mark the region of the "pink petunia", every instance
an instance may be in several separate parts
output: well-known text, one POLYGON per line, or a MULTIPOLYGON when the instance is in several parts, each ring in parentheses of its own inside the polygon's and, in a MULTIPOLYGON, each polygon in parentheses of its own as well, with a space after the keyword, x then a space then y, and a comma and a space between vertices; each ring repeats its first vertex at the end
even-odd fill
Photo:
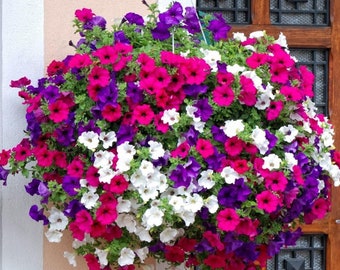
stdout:
POLYGON ((265 184, 266 188, 272 190, 276 192, 283 192, 285 189, 288 183, 288 181, 283 172, 281 171, 273 171, 266 175, 265 180, 265 184))
POLYGON ((90 270, 100 270, 102 269, 97 257, 93 254, 89 253, 85 255, 84 254, 84 258, 86 262, 89 269, 90 270))
POLYGON ((106 225, 110 224, 115 221, 118 215, 118 213, 116 209, 116 205, 114 204, 108 203, 104 203, 97 209, 96 214, 96 218, 101 224, 106 225))
POLYGON ((114 122, 120 119, 122 115, 120 103, 115 106, 110 104, 106 104, 101 112, 104 119, 110 122, 114 122))
POLYGON ((292 101, 296 102, 301 100, 303 96, 301 94, 299 89, 295 87, 284 85, 286 86, 282 86, 280 90, 280 93, 284 95, 288 101, 292 101))
POLYGON ((284 65, 275 63, 270 66, 271 80, 272 82, 284 84, 288 82, 289 78, 289 74, 286 67, 284 65))
POLYGON ((266 190, 256 195, 256 199, 258 206, 258 208, 263 210, 269 213, 275 212, 278 206, 281 202, 280 198, 271 191, 267 190, 266 190))
POLYGON ((179 72, 183 74, 185 78, 186 83, 189 84, 200 84, 204 82, 206 78, 210 71, 210 67, 203 59, 197 58, 189 58, 185 60, 185 62, 181 66, 179 72))
POLYGON ((208 266, 211 269, 226 269, 227 265, 225 256, 221 256, 213 254, 209 254, 204 260, 204 265, 208 266))
POLYGON ((91 227, 93 223, 93 220, 91 214, 86 210, 79 210, 81 211, 77 212, 75 221, 78 225, 79 229, 83 231, 88 233, 91 231, 91 227))
POLYGON ((241 90, 238 98, 240 102, 240 103, 244 104, 248 106, 253 106, 256 104, 257 98, 256 100, 256 95, 257 91, 252 80, 252 79, 242 76, 240 77, 241 90))
POLYGON ((150 105, 148 104, 144 104, 142 105, 138 105, 134 108, 132 118, 133 116, 133 120, 137 121, 139 124, 144 125, 149 125, 152 121, 153 120, 155 115, 150 105))
POLYGON ((212 91, 213 100, 217 105, 226 107, 231 105, 234 100, 235 96, 233 89, 227 84, 225 84, 223 85, 218 86, 212 91))
POLYGON ((50 112, 49 117, 50 119, 56 123, 59 123, 67 119, 69 114, 69 107, 66 103, 61 100, 57 100, 56 102, 49 104, 48 108, 50 112))
POLYGON ((236 136, 230 138, 228 138, 225 143, 224 146, 225 151, 231 156, 234 157, 240 155, 242 151, 244 146, 244 142, 236 136))
POLYGON ((268 59, 268 55, 264 53, 260 53, 254 52, 253 54, 246 59, 246 62, 249 67, 253 69, 255 69, 262 65, 266 63, 268 59))
POLYGON ((250 239, 254 239, 257 236, 258 232, 257 230, 260 223, 259 220, 253 220, 247 217, 245 217, 240 219, 240 223, 238 225, 235 230, 238 234, 241 234, 249 236, 250 239))
POLYGON ((94 14, 91 9, 85 8, 81 9, 77 9, 75 12, 75 15, 78 20, 82 22, 86 22, 90 20, 94 15, 94 14))
POLYGON ((232 162, 232 168, 239 174, 243 174, 247 172, 248 170, 249 172, 250 166, 249 168, 247 160, 243 159, 238 159, 232 162))
POLYGON ((165 248, 164 255, 167 261, 175 263, 180 263, 184 262, 185 258, 185 253, 183 249, 177 246, 172 246, 166 245, 165 248))
POLYGON ((98 187, 100 182, 99 181, 99 177, 98 168, 94 167, 95 166, 90 166, 87 171, 86 174, 86 179, 89 185, 94 187, 98 187))
MULTIPOLYGON (((24 139, 24 140, 21 141, 17 146, 13 148, 14 155, 14 159, 17 161, 23 161, 27 158, 32 154, 31 147, 28 141, 24 139)), ((7 162, 6 163, 7 165, 7 162)))
POLYGON ((189 152, 190 148, 190 146, 188 142, 186 141, 179 145, 172 151, 171 152, 171 156, 175 158, 186 158, 189 152))
POLYGON ((82 68, 90 66, 92 63, 92 61, 89 55, 87 54, 75 54, 70 60, 68 63, 68 66, 71 68, 82 68))
POLYGON ((280 114, 282 110, 284 105, 282 101, 278 100, 280 101, 271 101, 270 104, 269 108, 267 108, 266 113, 266 117, 268 121, 270 121, 274 120, 279 117, 280 114))
POLYGON ((45 147, 36 148, 33 152, 37 161, 37 165, 43 167, 48 167, 52 165, 54 160, 54 151, 49 150, 46 145, 45 147))
POLYGON ((197 141, 196 145, 196 149, 199 154, 204 158, 208 158, 210 156, 214 154, 214 148, 211 142, 210 141, 205 139, 199 138, 197 141))
POLYGON ((111 180, 110 184, 106 185, 105 185, 104 189, 111 192, 115 194, 123 194, 126 189, 127 189, 129 184, 128 182, 123 175, 115 175, 111 180))
POLYGON ((229 208, 227 208, 222 210, 217 214, 216 218, 218 227, 218 228, 224 231, 231 231, 235 230, 235 229, 240 222, 240 218, 235 209, 229 208))
POLYGON ((73 177, 82 178, 84 170, 84 163, 79 157, 75 157, 67 167, 67 174, 73 177))
POLYGON ((101 64, 106 65, 113 64, 116 60, 118 56, 118 52, 115 50, 113 46, 107 45, 96 50, 93 54, 93 56, 98 57, 101 63, 101 64))
POLYGON ((2 150, 0 153, 0 166, 5 166, 7 164, 10 157, 10 155, 11 151, 9 150, 2 150))
POLYGON ((229 86, 233 83, 235 79, 233 74, 229 72, 218 72, 216 76, 217 81, 220 85, 224 85, 229 86))
POLYGON ((100 85, 98 86, 104 87, 108 85, 110 80, 110 74, 108 70, 104 68, 98 66, 94 66, 88 76, 89 84, 92 85, 100 85))

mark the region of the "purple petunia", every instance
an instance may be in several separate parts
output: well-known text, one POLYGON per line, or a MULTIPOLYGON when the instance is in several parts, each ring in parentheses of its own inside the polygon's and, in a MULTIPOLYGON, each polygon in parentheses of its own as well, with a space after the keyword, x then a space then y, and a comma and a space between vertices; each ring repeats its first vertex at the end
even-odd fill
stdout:
POLYGON ((139 26, 144 26, 144 20, 142 16, 133 12, 131 12, 127 13, 124 17, 128 22, 128 23, 133 24, 135 24, 139 26))
POLYGON ((29 216, 34 220, 38 222, 41 221, 43 221, 43 224, 46 225, 49 223, 49 222, 46 216, 43 214, 44 210, 43 208, 40 209, 39 210, 37 205, 32 205, 29 211, 29 216))
POLYGON ((189 33, 193 34, 201 32, 200 22, 199 21, 196 10, 194 7, 185 7, 186 11, 184 21, 184 28, 188 30, 189 33))
POLYGON ((199 99, 194 105, 195 108, 197 108, 197 111, 193 113, 196 117, 200 117, 203 122, 208 121, 213 112, 212 106, 209 103, 208 98, 203 98, 205 99, 199 99))
POLYGON ((186 187, 190 186, 191 180, 186 169, 183 165, 177 165, 175 169, 170 173, 169 177, 174 183, 173 187, 176 188, 183 186, 186 187))
POLYGON ((228 35, 229 30, 230 32, 231 26, 227 24, 222 14, 214 14, 216 19, 212 20, 207 27, 207 29, 211 31, 213 35, 213 39, 216 41, 227 39, 228 35))
POLYGON ((62 187, 67 194, 71 196, 74 196, 78 194, 78 190, 80 187, 80 182, 78 178, 74 177, 72 177, 67 175, 63 177, 62 187))
POLYGON ((101 29, 105 29, 106 27, 106 21, 103 17, 99 16, 95 16, 84 24, 83 28, 86 30, 93 30, 94 27, 100 27, 101 29))
POLYGON ((0 180, 4 181, 3 182, 3 185, 6 186, 7 184, 7 178, 9 174, 9 170, 6 169, 1 166, 0 167, 0 180))
POLYGON ((169 38, 170 38, 171 34, 169 30, 169 28, 170 26, 162 22, 158 22, 156 26, 151 32, 154 39, 157 40, 163 41, 169 38))
POLYGON ((172 6, 171 8, 170 8, 165 12, 159 14, 159 21, 167 25, 172 26, 178 25, 183 19, 184 18, 182 12, 183 14, 183 9, 182 5, 178 2, 175 2, 172 6))

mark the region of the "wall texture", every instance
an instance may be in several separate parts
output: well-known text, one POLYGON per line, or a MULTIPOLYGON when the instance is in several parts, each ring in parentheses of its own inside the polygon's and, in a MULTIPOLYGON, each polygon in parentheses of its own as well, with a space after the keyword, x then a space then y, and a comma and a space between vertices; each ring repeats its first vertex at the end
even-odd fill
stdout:
MULTIPOLYGON (((44 57, 43 26, 43 1, 39 0, 5 0, 1 1, 2 9, 1 22, 2 36, 1 71, 0 114, 0 148, 11 148, 20 142, 22 131, 25 127, 24 115, 24 109, 17 94, 17 90, 9 88, 9 84, 11 80, 20 78, 25 75, 34 81, 43 74, 44 57)), ((25 194, 24 184, 28 181, 20 177, 11 177, 8 182, 8 187, 0 187, 0 212, 1 216, 0 223, 1 236, 0 269, 5 270, 42 270, 42 243, 43 235, 41 226, 29 218, 28 213, 30 206, 34 203, 34 199, 25 194)))

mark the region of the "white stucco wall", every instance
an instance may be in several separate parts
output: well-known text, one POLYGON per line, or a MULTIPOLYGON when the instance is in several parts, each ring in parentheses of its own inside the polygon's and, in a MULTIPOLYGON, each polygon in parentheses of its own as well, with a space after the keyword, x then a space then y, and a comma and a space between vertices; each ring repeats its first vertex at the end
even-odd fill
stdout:
MULTIPOLYGON (((22 100, 18 97, 16 89, 9 88, 10 81, 25 76, 31 78, 33 82, 38 78, 42 77, 44 65, 43 52, 43 0, 1 0, 1 21, 2 42, 1 67, 0 126, 0 148, 10 148, 16 145, 22 138, 22 132, 25 127, 25 113, 24 108, 21 104, 22 100)), ((0 230, 1 234, 0 243, 0 270, 42 270, 42 226, 40 226, 28 216, 29 207, 34 203, 34 199, 26 195, 23 184, 28 181, 20 177, 10 177, 7 187, 0 187, 0 213, 1 217, 0 230)))

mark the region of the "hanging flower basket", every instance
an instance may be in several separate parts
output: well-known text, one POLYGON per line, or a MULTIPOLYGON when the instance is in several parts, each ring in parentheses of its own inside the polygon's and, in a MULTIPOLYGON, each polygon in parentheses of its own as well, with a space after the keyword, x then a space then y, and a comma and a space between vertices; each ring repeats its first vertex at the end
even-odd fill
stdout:
MULTIPOLYGON (((21 173, 32 180, 25 188, 29 194, 41 196, 40 205, 32 205, 29 215, 47 226, 46 236, 50 242, 59 242, 65 230, 70 230, 74 239, 73 246, 76 254, 84 256, 90 269, 133 269, 148 257, 187 267, 198 266, 202 269, 259 269, 265 267, 267 259, 278 253, 281 247, 294 244, 302 232, 295 224, 310 223, 316 219, 322 219, 330 208, 329 188, 340 183, 340 154, 334 150, 332 125, 324 115, 318 114, 313 101, 313 74, 304 66, 298 66, 289 52, 285 38, 282 34, 277 39, 261 31, 246 36, 241 33, 233 33, 221 15, 208 15, 200 20, 194 8, 184 8, 177 1, 164 12, 159 12, 156 5, 149 5, 150 15, 146 18, 134 13, 126 14, 121 24, 106 28, 106 20, 85 8, 75 12, 74 26, 81 39, 76 43, 70 42, 76 52, 61 61, 53 61, 47 68, 47 75, 34 86, 27 77, 11 82, 11 87, 17 87, 27 109, 25 138, 16 146, 0 153, 0 177, 5 185, 8 174, 21 173)), ((74 264, 73 254, 66 254, 70 262, 74 264)))

